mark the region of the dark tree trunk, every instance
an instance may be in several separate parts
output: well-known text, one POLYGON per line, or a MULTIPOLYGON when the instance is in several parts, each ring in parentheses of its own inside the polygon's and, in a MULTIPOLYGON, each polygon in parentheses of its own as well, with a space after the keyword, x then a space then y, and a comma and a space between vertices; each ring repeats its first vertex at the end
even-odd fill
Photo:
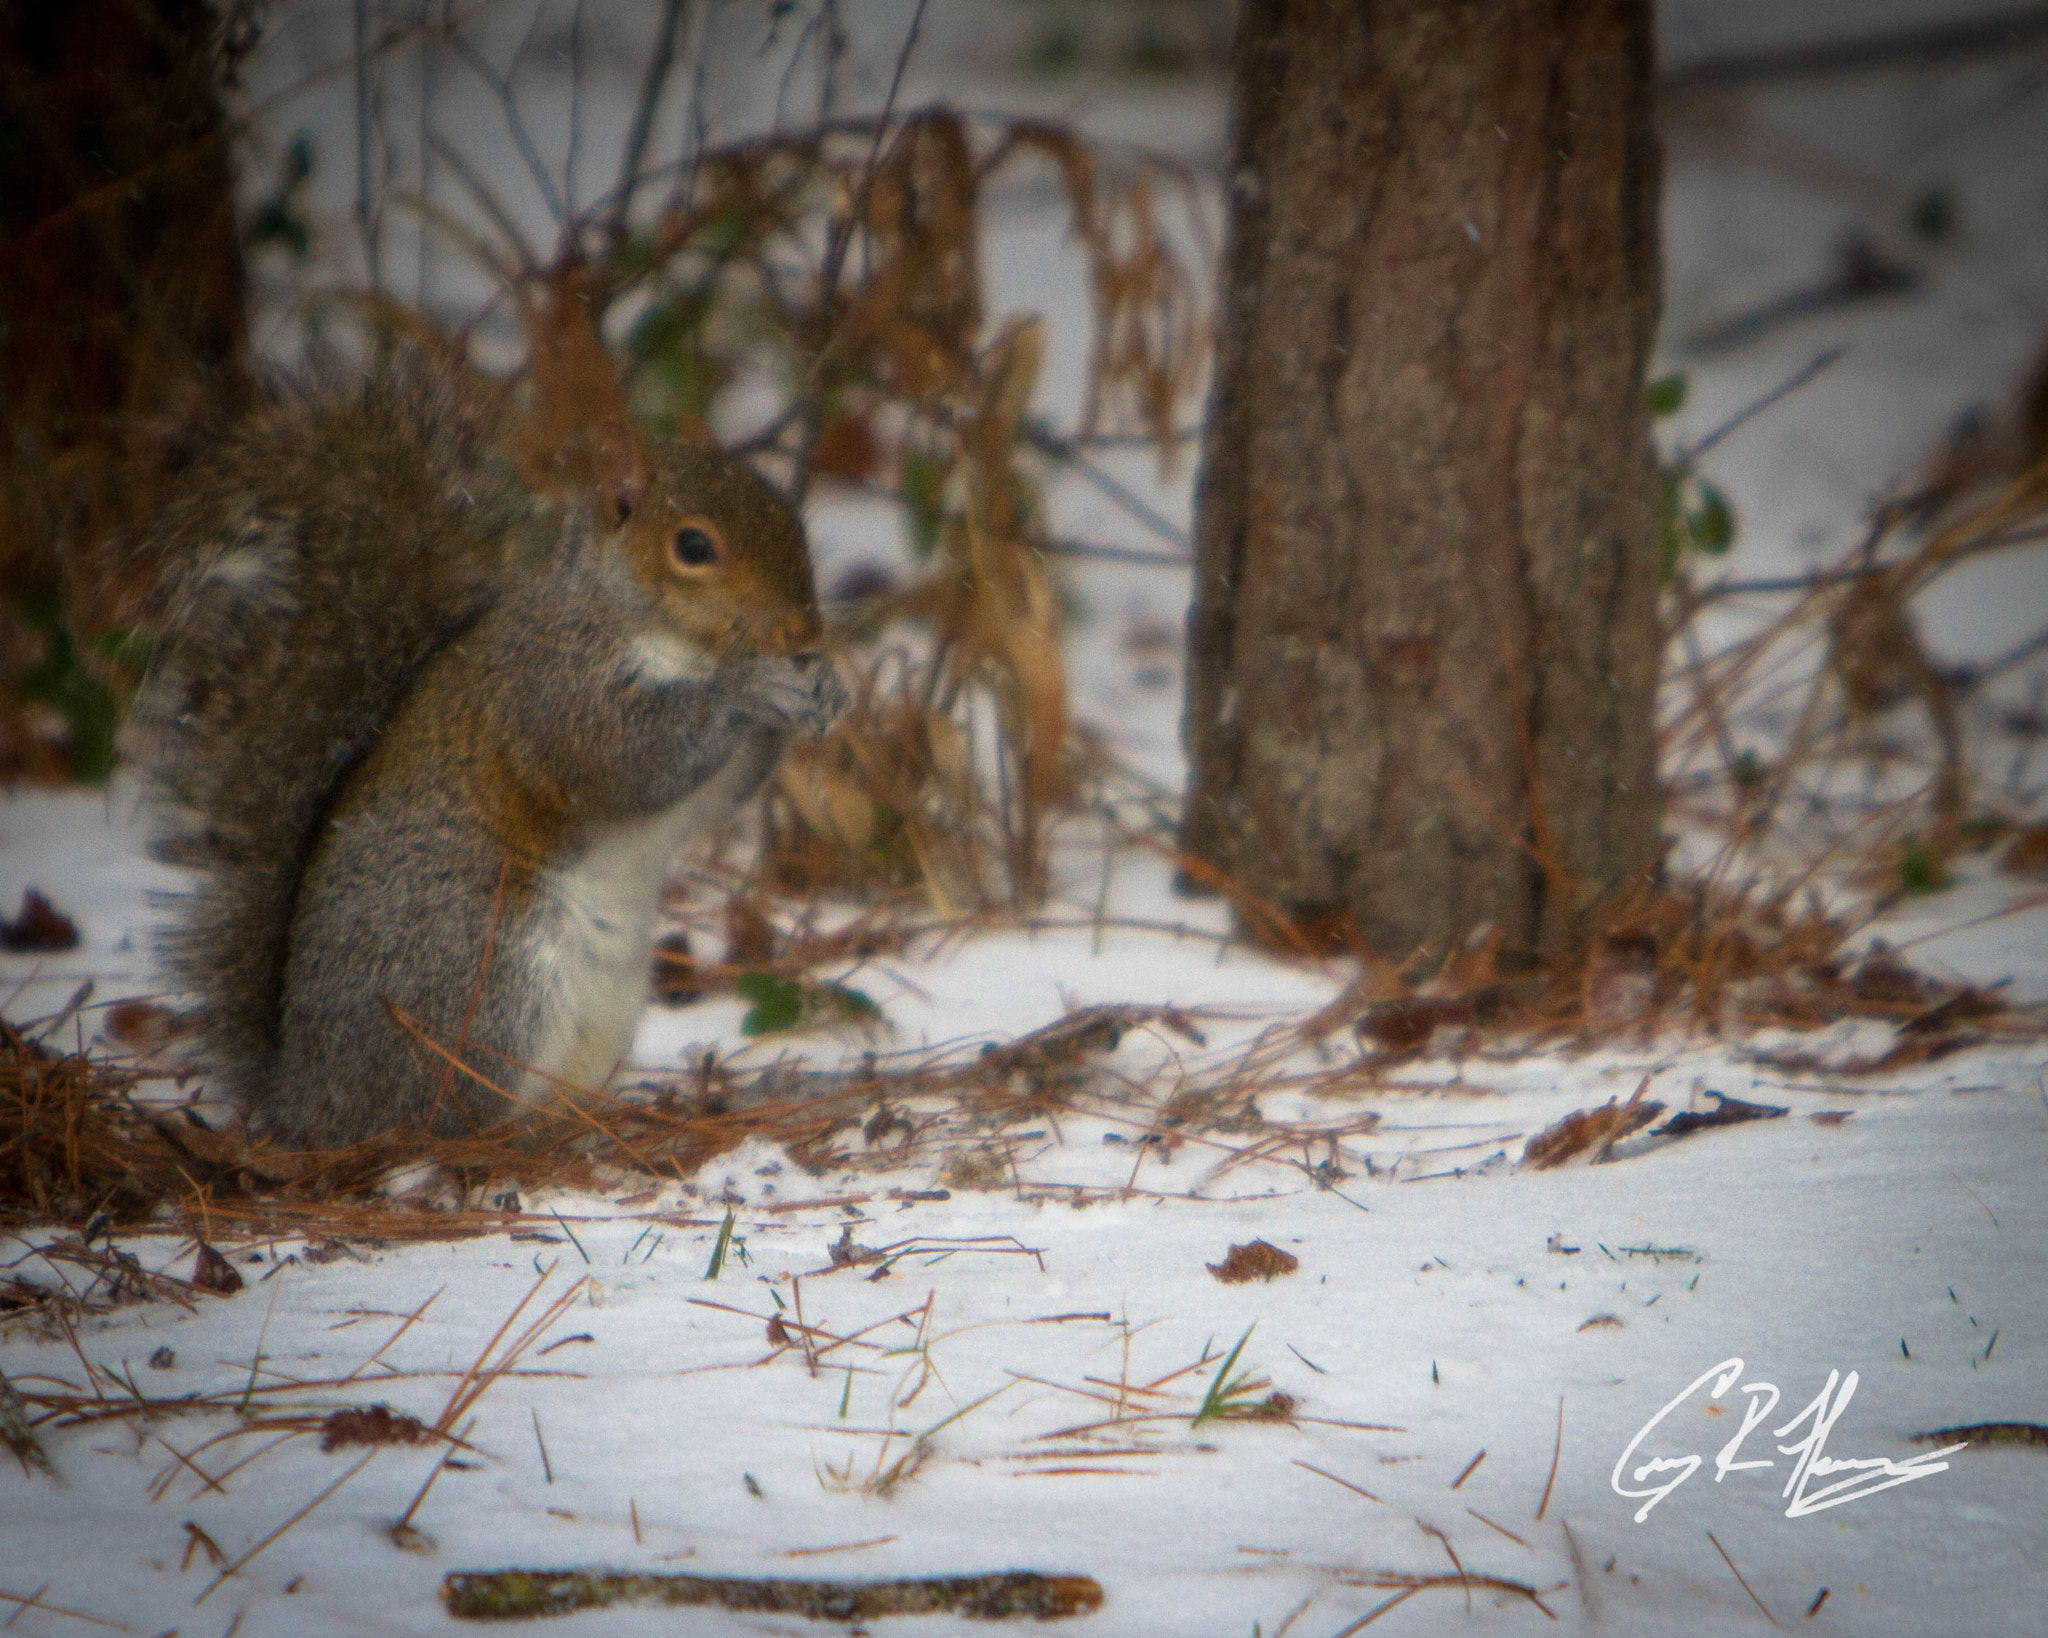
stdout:
MULTIPOLYGON (((205 0, 0 0, 0 626, 30 598, 46 604, 67 592, 74 624, 90 633, 117 616, 120 591, 95 570, 94 546, 147 514, 200 427, 239 408, 246 399, 244 281, 218 79, 216 16, 205 0)), ((8 757, 9 660, 22 664, 19 627, 12 643, 0 642, 0 763, 8 757)))
POLYGON ((1233 162, 1218 355, 1197 506, 1184 849, 1302 921, 1350 912, 1373 947, 1397 960, 1493 923, 1513 948, 1543 954, 1574 942, 1599 901, 1647 877, 1660 854, 1653 715, 1657 667, 1654 467, 1642 386, 1660 304, 1652 19, 1646 0, 1248 0, 1236 46, 1233 162))

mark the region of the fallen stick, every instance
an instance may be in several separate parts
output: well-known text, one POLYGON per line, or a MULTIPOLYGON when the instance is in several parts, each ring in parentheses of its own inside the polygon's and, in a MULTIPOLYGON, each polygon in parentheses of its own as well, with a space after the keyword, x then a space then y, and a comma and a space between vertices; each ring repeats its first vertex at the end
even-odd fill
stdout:
POLYGON ((718 1607, 740 1612, 781 1614, 845 1622, 865 1621, 885 1616, 947 1614, 986 1620, 1050 1619, 1096 1611, 1104 1597, 1099 1583, 1088 1577, 1012 1570, 978 1575, 862 1581, 724 1577, 585 1569, 560 1571, 507 1569, 450 1573, 443 1581, 442 1598, 452 1616, 477 1620, 525 1619, 622 1604, 664 1607, 718 1607))

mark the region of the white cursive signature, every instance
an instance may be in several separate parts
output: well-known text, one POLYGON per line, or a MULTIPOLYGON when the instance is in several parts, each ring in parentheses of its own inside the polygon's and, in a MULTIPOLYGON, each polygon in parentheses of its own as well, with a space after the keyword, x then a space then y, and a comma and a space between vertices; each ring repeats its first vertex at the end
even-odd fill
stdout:
MULTIPOLYGON (((1884 1458, 1836 1459, 1822 1454, 1827 1439, 1858 1388, 1859 1374, 1831 1370, 1824 1388, 1796 1417, 1772 1431, 1781 1440, 1811 1421, 1803 1438, 1777 1447, 1783 1455, 1798 1457, 1781 1495, 1791 1499, 1785 1516, 1796 1519, 1946 1470, 1949 1464, 1938 1459, 1965 1447, 1962 1442, 1899 1462, 1884 1458), (1837 1474, 1848 1475, 1809 1491, 1809 1483, 1837 1474)), ((1673 1474, 1666 1482, 1646 1488, 1625 1488, 1622 1476, 1642 1443, 1666 1417, 1710 1381, 1715 1383, 1708 1397, 1720 1400, 1746 1371, 1740 1357, 1724 1360, 1699 1376, 1661 1408, 1634 1436, 1616 1463, 1609 1482, 1616 1493, 1628 1498, 1648 1497, 1633 1518, 1641 1524, 1657 1503, 1684 1484, 1702 1464, 1699 1454, 1651 1457, 1627 1475, 1637 1486, 1656 1475, 1673 1474)), ((1778 1387, 1766 1382, 1744 1382, 1739 1391, 1749 1397, 1740 1427, 1714 1458, 1717 1484, 1731 1472, 1776 1466, 1772 1459, 1736 1459, 1745 1438, 1776 1409, 1780 1399, 1778 1387)))

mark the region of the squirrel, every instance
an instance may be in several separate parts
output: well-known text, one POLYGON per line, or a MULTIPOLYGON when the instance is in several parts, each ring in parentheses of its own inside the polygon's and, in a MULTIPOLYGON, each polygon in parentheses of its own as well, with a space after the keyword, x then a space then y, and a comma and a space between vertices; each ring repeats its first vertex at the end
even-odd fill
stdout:
POLYGON ((199 999, 191 1021, 200 1064, 264 1134, 318 1146, 344 1145, 411 1124, 458 1135, 608 1082, 627 1050, 646 998, 660 891, 677 848, 721 822, 766 781, 791 737, 825 732, 848 701, 835 666, 817 650, 821 624, 803 527, 791 504, 743 460, 710 446, 676 443, 595 465, 593 492, 559 505, 520 480, 502 407, 417 362, 298 392, 233 431, 188 473, 141 545, 166 568, 152 601, 158 649, 133 713, 161 819, 155 854, 197 873, 163 942, 168 976, 199 999))

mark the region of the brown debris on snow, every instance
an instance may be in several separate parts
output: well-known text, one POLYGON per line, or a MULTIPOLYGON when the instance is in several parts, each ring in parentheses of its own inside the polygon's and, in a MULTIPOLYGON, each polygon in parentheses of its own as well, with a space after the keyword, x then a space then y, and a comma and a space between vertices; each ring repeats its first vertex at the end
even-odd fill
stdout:
POLYGON ((104 1014, 102 1029, 107 1038, 138 1052, 151 1053, 160 1050, 184 1033, 184 1022, 180 1015, 168 1007, 144 1000, 127 1000, 110 1005, 104 1014))
POLYGON ((346 1407, 333 1411, 321 1425, 320 1449, 326 1453, 347 1447, 393 1445, 415 1445, 432 1442, 438 1435, 412 1415, 393 1411, 389 1405, 379 1402, 366 1407, 346 1407))
POLYGON ((1655 1129, 1653 1136, 1676 1138, 1712 1128, 1757 1120, 1781 1118, 1790 1113, 1787 1106, 1766 1105, 1736 1098, 1710 1090, 1705 1094, 1716 1101, 1716 1108, 1710 1111, 1685 1111, 1675 1115, 1661 1127, 1655 1129))
POLYGON ((1605 1160, 1616 1143, 1647 1126, 1665 1112, 1663 1103, 1642 1098, 1642 1086, 1628 1103, 1619 1105, 1613 1100, 1597 1108, 1572 1112, 1528 1141, 1521 1164, 1536 1169, 1552 1169, 1590 1152, 1593 1162, 1605 1160))
POLYGON ((197 1246, 191 1283, 196 1287, 223 1295, 231 1294, 242 1289, 244 1282, 241 1275, 216 1248, 201 1240, 197 1246))
POLYGON ((12 953, 53 953, 73 949, 81 942, 78 928, 71 918, 56 909, 48 898, 32 887, 25 892, 20 911, 14 921, 0 919, 0 950, 12 953))
POLYGON ((190 1177, 180 1174, 180 1157, 127 1098, 134 1078, 103 1060, 57 1050, 22 1029, 0 1019, 0 1221, 72 1220, 82 1224, 101 1211, 117 1222, 146 1218, 160 1201, 190 1196, 191 1178, 205 1179, 205 1169, 184 1168, 190 1177))
POLYGON ((1248 1243, 1231 1245, 1222 1263, 1205 1265, 1215 1279, 1226 1284, 1248 1283, 1253 1280, 1270 1281, 1278 1276, 1294 1273, 1300 1264, 1297 1257, 1263 1240, 1255 1240, 1248 1243))
POLYGON ((1935 1061, 1984 1043, 1985 1033, 1960 1028, 1966 1023, 2000 1017, 2008 1012, 2006 1003, 1992 991, 1966 987, 1898 1024, 1895 1043, 1882 1054, 1831 1059, 1806 1051, 1762 1052, 1749 1055, 1749 1062, 1783 1072, 1857 1077, 1882 1074, 1935 1061))

